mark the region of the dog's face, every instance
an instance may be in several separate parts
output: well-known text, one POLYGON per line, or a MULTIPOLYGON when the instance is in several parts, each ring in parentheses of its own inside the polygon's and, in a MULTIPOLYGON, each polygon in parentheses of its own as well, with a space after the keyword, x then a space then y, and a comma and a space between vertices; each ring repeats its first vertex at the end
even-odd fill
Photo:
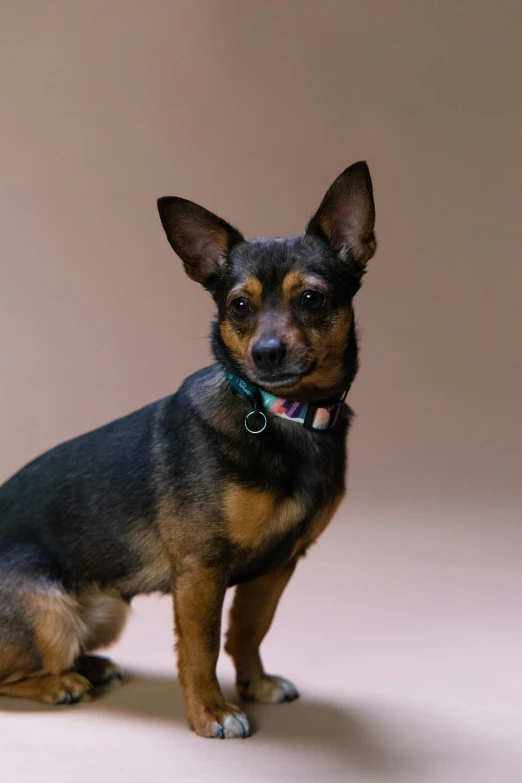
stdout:
POLYGON ((211 292, 218 306, 217 343, 227 356, 229 366, 253 383, 278 396, 304 401, 338 395, 343 389, 346 351, 353 320, 352 303, 367 262, 375 252, 374 209, 371 180, 366 163, 357 163, 345 171, 331 186, 303 235, 294 237, 247 240, 232 226, 196 204, 183 199, 166 197, 158 200, 161 219, 171 245, 183 261, 187 273, 211 292))

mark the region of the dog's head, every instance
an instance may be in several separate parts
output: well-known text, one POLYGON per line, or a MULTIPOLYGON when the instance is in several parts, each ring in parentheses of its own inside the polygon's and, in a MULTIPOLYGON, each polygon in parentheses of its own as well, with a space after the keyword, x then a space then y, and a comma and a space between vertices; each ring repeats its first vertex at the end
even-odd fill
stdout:
POLYGON ((231 370, 278 396, 304 401, 322 399, 341 393, 346 379, 346 356, 350 337, 354 330, 352 304, 368 261, 375 253, 374 208, 371 179, 366 163, 360 161, 347 169, 334 181, 302 236, 246 240, 240 232, 225 221, 192 202, 177 197, 165 197, 158 200, 160 217, 170 243, 183 262, 188 275, 210 291, 219 307, 213 346, 218 358, 231 370))

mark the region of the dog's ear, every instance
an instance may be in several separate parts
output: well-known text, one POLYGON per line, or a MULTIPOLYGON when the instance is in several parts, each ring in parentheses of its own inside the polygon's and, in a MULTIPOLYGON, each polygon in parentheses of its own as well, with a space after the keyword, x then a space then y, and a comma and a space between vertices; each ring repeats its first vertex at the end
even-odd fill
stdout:
POLYGON ((358 266, 364 267, 368 260, 374 255, 376 248, 374 229, 375 211, 374 207, 372 183, 367 163, 361 160, 348 168, 336 179, 327 192, 318 210, 307 226, 307 233, 319 236, 328 242, 330 246, 341 258, 354 261, 358 266))
POLYGON ((161 221, 171 246, 183 262, 187 274, 194 280, 206 286, 212 283, 225 260, 229 250, 244 239, 241 233, 222 219, 195 203, 178 197, 161 197, 157 203, 161 221))

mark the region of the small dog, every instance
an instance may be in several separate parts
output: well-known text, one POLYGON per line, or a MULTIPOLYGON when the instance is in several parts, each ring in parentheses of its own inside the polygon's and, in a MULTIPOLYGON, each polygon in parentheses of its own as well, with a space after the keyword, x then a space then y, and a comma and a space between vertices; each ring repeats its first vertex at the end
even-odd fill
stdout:
POLYGON ((172 248, 182 260, 187 274, 211 293, 218 308, 210 339, 216 363, 187 378, 175 394, 50 450, 26 466, 0 488, 0 694, 64 705, 82 700, 90 690, 122 675, 110 660, 89 654, 114 642, 121 633, 132 597, 156 591, 173 594, 179 677, 186 701, 190 726, 203 737, 247 737, 251 733, 246 715, 223 697, 216 675, 223 601, 227 588, 237 585, 225 647, 236 665, 238 692, 243 699, 274 703, 295 700, 298 690, 286 679, 265 673, 259 651, 282 594, 300 558, 328 525, 345 492, 346 437, 352 412, 343 402, 358 368, 353 302, 368 261, 375 253, 373 192, 367 164, 359 161, 334 181, 302 236, 248 240, 227 222, 187 199, 167 197, 158 200, 160 218, 172 248))

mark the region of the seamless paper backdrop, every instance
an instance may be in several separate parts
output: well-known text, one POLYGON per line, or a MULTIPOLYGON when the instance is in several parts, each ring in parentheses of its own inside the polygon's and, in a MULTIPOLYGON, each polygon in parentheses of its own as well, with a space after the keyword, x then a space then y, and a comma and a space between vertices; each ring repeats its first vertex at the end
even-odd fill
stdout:
MULTIPOLYGON (((189 735, 172 652, 171 599, 137 598, 128 629, 112 654, 132 680, 94 703, 50 711, 5 698, 0 700, 1 769, 12 783, 198 781, 228 780, 347 783, 520 783, 522 714, 520 607, 522 407, 520 217, 522 6, 518 0, 478 1, 348 0, 0 0, 0 119, 2 127, 2 220, 0 258, 0 481, 46 448, 174 391, 185 376, 210 361, 206 337, 213 307, 209 296, 186 276, 164 237, 154 202, 161 195, 179 195, 199 202, 240 227, 247 237, 301 231, 332 181, 348 164, 365 157, 374 178, 379 248, 357 300, 362 366, 349 398, 357 414, 350 442, 349 495, 334 522, 292 578, 263 649, 268 669, 294 679, 304 698, 289 706, 247 705, 258 732, 248 743, 211 743, 189 735)), ((224 655, 218 672, 230 698, 234 673, 224 655)))
POLYGON ((246 2, 227 0, 28 2, 2 3, 2 90, 4 223, 0 267, 0 478, 4 478, 41 450, 173 391, 184 376, 210 361, 205 337, 213 308, 209 296, 185 277, 163 234, 154 204, 158 195, 180 195, 199 202, 238 225, 247 236, 300 232, 334 176, 356 159, 367 158, 374 178, 379 248, 356 304, 362 342, 362 369, 349 398, 358 415, 351 439, 351 488, 357 497, 433 500, 515 496, 520 490, 521 431, 520 182, 521 103, 519 97, 521 7, 519 3, 299 2, 246 2))

